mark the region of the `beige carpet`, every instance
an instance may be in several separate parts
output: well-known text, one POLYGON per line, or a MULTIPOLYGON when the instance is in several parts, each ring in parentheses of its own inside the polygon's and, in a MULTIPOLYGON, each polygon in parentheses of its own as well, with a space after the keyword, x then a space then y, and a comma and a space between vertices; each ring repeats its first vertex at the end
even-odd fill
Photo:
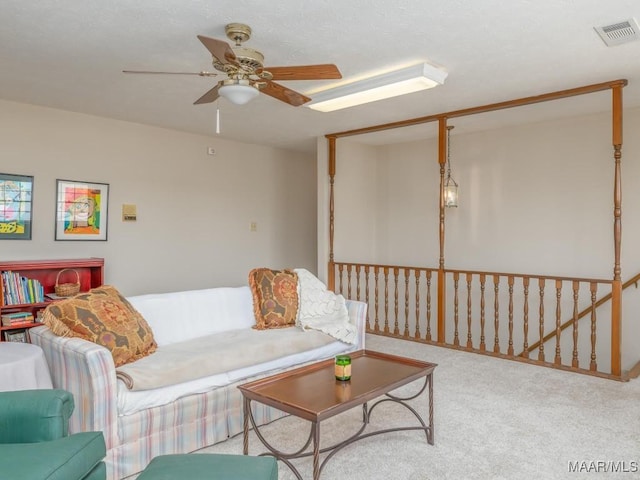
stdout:
MULTIPOLYGON (((326 465, 320 477, 325 480, 397 479, 402 480, 541 479, 606 478, 627 479, 640 478, 640 380, 623 383, 584 376, 468 353, 368 335, 367 348, 438 363, 434 377, 435 399, 435 446, 427 445, 424 434, 417 432, 402 432, 376 436, 354 443, 337 454, 326 465)), ((265 435, 281 450, 294 450, 302 445, 308 434, 308 423, 288 416, 262 428, 265 435)), ((355 409, 321 424, 321 442, 325 445, 345 439, 360 426, 361 412, 355 409)), ((401 406, 385 403, 373 411, 371 428, 385 428, 414 420, 401 406)), ((242 434, 200 452, 242 454, 242 434)), ((311 478, 312 469, 310 458, 295 461, 304 478, 311 478)), ((250 438, 250 454, 255 455, 264 451, 253 432, 250 438)), ((286 465, 279 462, 279 480, 296 479, 286 465)), ((427 419, 426 402, 413 402, 423 417, 427 419)), ((417 384, 404 386, 400 391, 407 392, 417 389, 417 384)))

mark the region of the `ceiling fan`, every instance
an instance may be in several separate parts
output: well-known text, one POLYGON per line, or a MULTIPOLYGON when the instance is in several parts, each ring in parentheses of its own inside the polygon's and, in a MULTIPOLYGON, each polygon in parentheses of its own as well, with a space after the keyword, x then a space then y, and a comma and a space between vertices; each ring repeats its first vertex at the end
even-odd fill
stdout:
MULTIPOLYGON (((263 93, 293 106, 300 106, 312 100, 310 98, 273 81, 276 80, 318 80, 343 78, 336 66, 332 64, 280 67, 263 67, 264 57, 259 51, 243 46, 243 43, 251 38, 252 30, 247 24, 232 23, 225 26, 226 36, 236 44, 233 48, 225 41, 204 36, 197 36, 213 57, 213 67, 227 77, 193 103, 196 105, 214 102, 220 95, 235 104, 242 105, 263 93)), ((215 72, 164 72, 123 70, 123 73, 194 75, 212 77, 219 75, 215 72)))

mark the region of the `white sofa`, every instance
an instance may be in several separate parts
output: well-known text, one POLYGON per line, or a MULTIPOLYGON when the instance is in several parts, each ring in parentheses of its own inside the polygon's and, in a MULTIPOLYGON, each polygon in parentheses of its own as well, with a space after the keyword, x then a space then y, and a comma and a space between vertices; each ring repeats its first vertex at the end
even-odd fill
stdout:
MULTIPOLYGON (((191 452, 224 440, 242 431, 242 399, 237 385, 268 374, 364 348, 366 303, 346 300, 347 321, 357 326, 355 344, 344 343, 316 330, 304 330, 298 327, 258 331, 250 327, 254 324, 251 290, 245 286, 137 296, 127 298, 151 326, 158 348, 155 354, 116 369, 110 352, 103 347, 81 339, 55 336, 45 325, 31 329, 31 341, 43 348, 51 371, 54 387, 68 390, 74 395, 76 407, 70 421, 70 432, 103 431, 107 447, 107 476, 112 480, 127 477, 143 470, 153 457, 163 454, 191 452), (208 352, 209 362, 202 356, 204 351, 208 352), (163 364, 153 360, 164 356, 163 364), (183 377, 179 370, 192 374, 183 377)), ((267 423, 283 416, 278 410, 256 404, 253 412, 259 424, 267 423)))

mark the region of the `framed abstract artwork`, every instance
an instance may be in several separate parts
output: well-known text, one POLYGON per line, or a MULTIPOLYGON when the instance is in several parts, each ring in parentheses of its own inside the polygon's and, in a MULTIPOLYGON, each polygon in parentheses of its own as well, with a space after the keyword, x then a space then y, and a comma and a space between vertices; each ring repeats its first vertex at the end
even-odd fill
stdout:
POLYGON ((55 240, 78 240, 107 241, 108 202, 109 184, 64 180, 58 179, 56 191, 56 217, 55 240))
POLYGON ((0 173, 0 239, 19 239, 30 240, 32 231, 32 209, 33 177, 29 176, 0 173))

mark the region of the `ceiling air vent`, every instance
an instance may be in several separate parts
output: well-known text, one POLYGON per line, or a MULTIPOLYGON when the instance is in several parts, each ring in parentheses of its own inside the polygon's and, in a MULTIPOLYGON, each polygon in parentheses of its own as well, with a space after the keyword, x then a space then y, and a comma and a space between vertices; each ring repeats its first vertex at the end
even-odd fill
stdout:
POLYGON ((640 28, 636 20, 632 18, 618 23, 601 27, 595 27, 595 29, 607 46, 614 46, 638 40, 640 37, 640 28))

